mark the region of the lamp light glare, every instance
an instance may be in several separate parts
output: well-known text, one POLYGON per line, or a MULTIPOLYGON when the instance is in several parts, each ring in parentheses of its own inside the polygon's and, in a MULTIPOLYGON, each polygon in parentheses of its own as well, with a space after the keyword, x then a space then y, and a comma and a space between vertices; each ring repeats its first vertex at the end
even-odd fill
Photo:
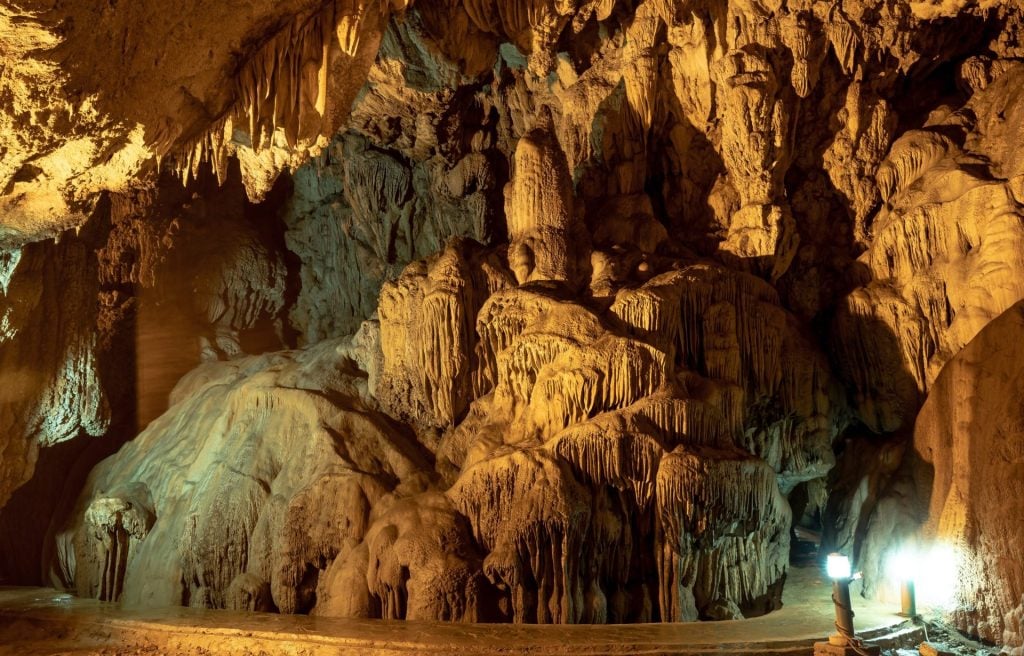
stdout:
POLYGON ((951 545, 940 542, 929 544, 916 544, 909 542, 896 550, 890 552, 885 561, 885 572, 889 581, 900 586, 901 595, 905 595, 908 584, 913 591, 915 606, 931 610, 949 612, 955 608, 956 595, 959 588, 960 564, 961 557, 958 550, 951 545))
POLYGON ((929 607, 950 612, 956 605, 956 596, 960 583, 960 554, 952 545, 939 543, 924 552, 919 560, 921 575, 917 584, 918 599, 929 607))
POLYGON ((911 546, 905 546, 892 553, 888 561, 888 574, 890 579, 901 582, 906 581, 914 582, 918 579, 920 566, 921 557, 911 546))
POLYGON ((847 556, 837 553, 828 554, 827 561, 827 573, 830 578, 835 579, 849 579, 851 576, 851 565, 850 560, 847 556))

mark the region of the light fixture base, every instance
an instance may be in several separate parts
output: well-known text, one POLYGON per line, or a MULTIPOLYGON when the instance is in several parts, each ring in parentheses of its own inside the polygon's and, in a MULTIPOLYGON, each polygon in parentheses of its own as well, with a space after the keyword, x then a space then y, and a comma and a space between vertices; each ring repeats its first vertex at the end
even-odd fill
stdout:
POLYGON ((879 656, 881 652, 880 647, 862 643, 860 651, 855 650, 852 646, 845 642, 842 645, 834 644, 830 641, 824 641, 820 642, 815 642, 813 652, 814 656, 860 656, 865 653, 871 656, 879 656))

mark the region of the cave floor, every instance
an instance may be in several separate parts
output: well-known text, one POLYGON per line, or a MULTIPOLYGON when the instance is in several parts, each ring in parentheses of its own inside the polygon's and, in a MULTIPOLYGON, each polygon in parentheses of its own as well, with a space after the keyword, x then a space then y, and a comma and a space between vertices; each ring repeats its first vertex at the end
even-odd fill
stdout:
MULTIPOLYGON (((353 620, 181 608, 133 610, 93 600, 79 599, 50 588, 0 588, 0 654, 40 655, 231 654, 317 656, 324 654, 589 654, 810 654, 812 643, 831 633, 833 618, 829 581, 815 568, 791 568, 782 609, 762 617, 735 621, 672 624, 573 626, 493 625, 353 620)), ((855 597, 856 625, 860 636, 889 644, 897 637, 917 639, 908 623, 896 614, 897 608, 855 597)))

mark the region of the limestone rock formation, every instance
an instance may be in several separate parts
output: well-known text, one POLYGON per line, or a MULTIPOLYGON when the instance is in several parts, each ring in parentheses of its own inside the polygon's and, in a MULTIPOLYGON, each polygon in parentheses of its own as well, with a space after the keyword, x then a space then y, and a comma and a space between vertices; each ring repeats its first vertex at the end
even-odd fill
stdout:
POLYGON ((16 488, 31 478, 41 448, 50 447, 77 437, 103 435, 111 421, 105 382, 101 380, 99 358, 101 331, 97 298, 99 293, 95 258, 89 258, 88 247, 80 241, 70 240, 60 245, 32 244, 6 254, 0 327, 0 375, 3 391, 0 400, 0 424, 4 426, 2 442, 4 456, 0 464, 0 502, 5 503, 16 488), (65 323, 54 323, 53 318, 62 315, 69 317, 65 323), (52 293, 53 288, 63 290, 62 296, 52 293))
POLYGON ((975 95, 965 107, 918 130, 909 131, 896 140, 875 175, 884 205, 872 222, 873 240, 861 259, 872 279, 841 302, 834 345, 855 384, 860 418, 873 430, 890 431, 909 425, 920 402, 944 364, 988 322, 1024 296, 1021 240, 1024 236, 1017 190, 1024 160, 1003 145, 1021 130, 1021 117, 1011 99, 1024 75, 1022 67, 1010 66, 1000 79, 975 95))
POLYGON ((114 457, 93 471, 72 521, 57 534, 58 556, 53 575, 87 595, 134 604, 243 608, 305 613, 315 605, 318 572, 365 537, 372 508, 380 512, 398 487, 414 493, 426 483, 427 454, 384 416, 368 411, 344 343, 333 340, 297 355, 275 354, 204 364, 185 377, 173 392, 171 409, 114 457))
POLYGON ((1019 455, 1021 447, 1019 385, 1022 358, 1020 337, 1024 332, 1024 306, 1019 302, 991 322, 941 370, 915 424, 914 452, 933 469, 925 535, 954 550, 955 581, 953 617, 960 628, 989 642, 1013 645, 1021 644, 1022 593, 1018 567, 1011 555, 1019 549, 1023 534, 1020 530, 1019 455))
POLYGON ((517 287, 502 254, 468 242, 454 242, 438 255, 413 264, 381 293, 379 338, 362 347, 328 340, 303 352, 204 365, 178 384, 171 409, 94 474, 62 539, 61 571, 81 592, 138 603, 165 603, 179 598, 196 605, 256 607, 374 617, 562 622, 681 620, 718 616, 721 606, 756 614, 777 607, 788 559, 790 515, 783 491, 822 474, 830 466, 826 363, 794 331, 769 284, 716 266, 665 260, 665 271, 638 287, 623 287, 603 312, 560 297, 567 289, 540 281, 517 287), (318 509, 328 494, 356 495, 340 530, 334 510, 318 509), (127 528, 124 508, 140 508, 157 519, 145 531, 127 528), (283 446, 310 430, 303 457, 284 463, 283 446), (784 420, 747 410, 765 402, 782 404, 784 420), (239 544, 238 550, 210 559, 215 544, 239 544), (386 418, 382 411, 413 424, 419 438, 386 418), (204 481, 197 489, 180 483, 173 471, 204 481), (434 450, 440 479, 431 477, 425 458, 434 450), (248 453, 245 471, 230 465, 241 449, 248 453), (180 440, 182 434, 202 435, 203 447, 180 440), (428 431, 451 426, 435 446, 428 431), (791 362, 780 361, 783 343, 793 350, 791 362), (109 490, 144 488, 132 498, 109 490), (184 551, 170 558, 167 544, 182 544, 184 551))
POLYGON ((1018 410, 1015 385, 1020 367, 1018 340, 1024 321, 1020 301, 988 324, 942 368, 918 415, 911 443, 899 447, 910 452, 901 462, 888 450, 886 482, 871 491, 875 508, 866 527, 861 561, 879 577, 891 558, 910 546, 938 584, 926 585, 919 603, 936 610, 967 634, 989 642, 1013 646, 1021 643, 1020 581, 1015 561, 1007 557, 1020 543, 1015 471, 1019 437, 1016 430, 1018 410))
POLYGON ((183 605, 363 618, 570 623, 712 620, 753 616, 778 609, 796 528, 855 558, 870 595, 886 586, 885 555, 921 523, 963 546, 960 628, 1014 648, 1021 646, 1020 565, 1008 559, 1022 531, 993 491, 1015 484, 1014 337, 1024 293, 1024 97, 1024 9, 1012 2, 579 0, 289 0, 182 4, 172 15, 156 3, 0 2, 0 583, 51 583, 123 605, 183 605))

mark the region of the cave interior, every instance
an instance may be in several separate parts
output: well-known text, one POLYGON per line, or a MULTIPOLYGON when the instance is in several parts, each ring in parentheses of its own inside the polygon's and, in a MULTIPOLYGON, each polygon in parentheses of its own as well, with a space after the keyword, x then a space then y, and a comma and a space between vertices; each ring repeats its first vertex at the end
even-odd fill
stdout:
POLYGON ((170 14, 158 1, 6 0, 0 3, 0 585, 50 588, 129 609, 184 607, 344 618, 523 624, 644 624, 750 619, 778 611, 793 567, 823 568, 827 554, 844 554, 859 573, 853 603, 899 601, 895 567, 919 569, 918 604, 929 619, 989 648, 1020 655, 1024 635, 1024 137, 1024 5, 990 0, 295 0, 181 0, 170 14))

